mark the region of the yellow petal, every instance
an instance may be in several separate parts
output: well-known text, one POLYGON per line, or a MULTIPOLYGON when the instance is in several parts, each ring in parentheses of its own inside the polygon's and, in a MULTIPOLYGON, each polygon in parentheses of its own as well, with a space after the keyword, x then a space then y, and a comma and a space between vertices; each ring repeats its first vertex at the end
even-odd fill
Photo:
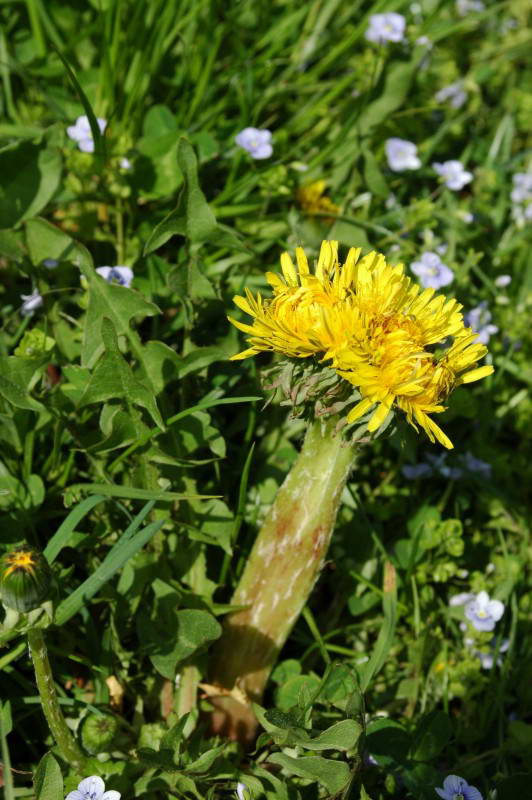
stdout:
POLYGON ((495 368, 491 365, 484 365, 468 372, 460 376, 460 383, 469 383, 483 378, 493 373, 495 368))
POLYGON ((391 405, 389 404, 381 403, 375 411, 370 419, 368 423, 368 431, 373 432, 377 430, 385 420, 390 410, 391 405))
POLYGON ((370 407, 374 405, 374 402, 368 398, 365 398, 350 410, 347 416, 347 422, 351 423, 355 421, 361 417, 368 411, 370 407))
POLYGON ((283 252, 281 256, 281 268, 284 276, 287 282, 291 285, 296 286, 298 282, 297 279, 297 274, 292 260, 290 256, 287 252, 283 252))

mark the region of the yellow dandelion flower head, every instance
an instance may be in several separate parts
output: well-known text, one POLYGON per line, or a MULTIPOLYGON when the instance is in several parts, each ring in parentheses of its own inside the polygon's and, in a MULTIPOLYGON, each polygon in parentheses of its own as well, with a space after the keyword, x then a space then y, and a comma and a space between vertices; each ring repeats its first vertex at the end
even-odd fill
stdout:
POLYGON ((422 427, 433 442, 437 440, 449 449, 453 444, 429 415, 445 411, 445 399, 456 386, 482 378, 494 372, 490 365, 478 367, 477 363, 487 352, 486 347, 477 341, 477 335, 464 325, 460 304, 435 293, 434 289, 423 290, 404 275, 403 265, 390 266, 382 255, 374 252, 360 259, 360 249, 351 248, 343 266, 338 262, 338 243, 324 241, 322 245, 315 273, 311 274, 302 248, 296 250, 297 270, 287 252, 281 256, 282 277, 268 273, 268 280, 273 290, 273 298, 264 299, 246 292, 246 298, 236 296, 235 303, 255 319, 251 326, 230 319, 238 328, 249 334, 251 347, 232 358, 241 359, 267 349, 298 359, 318 355, 321 362, 328 361, 340 377, 356 387, 361 399, 347 415, 348 423, 355 422, 371 412, 367 427, 370 432, 377 431, 394 409, 402 409, 410 425, 422 427))
POLYGON ((298 188, 296 196, 298 203, 303 211, 310 215, 328 213, 337 214, 340 208, 325 194, 326 188, 326 184, 325 180, 318 180, 298 188))

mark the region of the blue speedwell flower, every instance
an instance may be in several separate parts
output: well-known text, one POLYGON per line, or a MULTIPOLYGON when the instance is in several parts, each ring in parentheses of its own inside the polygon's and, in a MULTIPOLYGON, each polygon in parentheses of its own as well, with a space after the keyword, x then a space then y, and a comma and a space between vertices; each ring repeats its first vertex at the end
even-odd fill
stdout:
POLYGON ((391 137, 385 141, 385 151, 390 169, 396 172, 401 172, 407 170, 416 170, 421 166, 421 162, 417 154, 417 146, 410 141, 395 137, 391 137))
MULTIPOLYGON (((69 137, 77 143, 79 149, 83 152, 91 153, 94 152, 94 142, 89 121, 87 115, 83 115, 78 117, 74 125, 67 127, 67 133, 69 137)), ((101 118, 97 118, 97 123, 101 133, 103 134, 107 125, 107 121, 101 118)))
POLYGON ((440 257, 437 252, 427 251, 422 254, 419 260, 412 263, 410 268, 414 274, 418 277, 423 288, 431 288, 438 289, 451 283, 454 278, 454 274, 452 270, 442 262, 440 257))
POLYGON ((486 591, 482 591, 466 603, 465 608, 465 615, 470 621, 474 628, 479 631, 490 631, 494 630, 496 622, 500 620, 504 612, 505 608, 504 604, 498 600, 491 599, 486 591))
POLYGON ((474 787, 469 785, 465 779, 455 775, 450 775, 445 778, 442 788, 436 788, 435 791, 442 800, 483 800, 482 796, 479 790, 474 787))
POLYGON ((477 341, 483 344, 487 344, 491 336, 498 332, 499 328, 495 325, 491 323, 492 316, 491 312, 487 309, 487 301, 482 301, 479 305, 468 312, 464 314, 464 321, 466 325, 470 327, 478 334, 477 341))
POLYGON ((259 129, 252 127, 245 127, 235 138, 236 143, 245 150, 255 159, 263 159, 268 158, 272 155, 273 149, 271 142, 272 136, 271 132, 267 129, 259 129))
POLYGON ((134 274, 130 267, 124 266, 117 266, 113 267, 107 266, 97 267, 96 272, 108 282, 116 282, 121 285, 126 287, 130 286, 134 276, 134 274))
POLYGON ((113 790, 105 791, 105 784, 101 777, 97 776, 90 776, 82 780, 78 785, 78 789, 71 792, 67 795, 66 800, 120 800, 121 794, 117 791, 113 790))
POLYGON ((365 38, 369 41, 381 44, 385 42, 401 42, 404 38, 406 23, 405 17, 395 12, 388 12, 384 13, 371 15, 369 19, 369 26, 365 34, 365 38))
POLYGON ((432 165, 433 169, 438 173, 447 187, 454 191, 459 191, 467 184, 473 180, 473 174, 465 169, 461 162, 457 160, 450 160, 443 162, 434 162, 432 165))
POLYGON ((32 294, 28 295, 21 295, 21 298, 23 301, 20 312, 23 316, 32 316, 37 308, 41 307, 43 304, 43 298, 38 290, 34 290, 32 294))
POLYGON ((464 86, 463 81, 459 80, 445 87, 444 87, 435 94, 434 98, 436 102, 441 103, 448 102, 453 108, 458 109, 467 101, 468 96, 463 87, 464 86))

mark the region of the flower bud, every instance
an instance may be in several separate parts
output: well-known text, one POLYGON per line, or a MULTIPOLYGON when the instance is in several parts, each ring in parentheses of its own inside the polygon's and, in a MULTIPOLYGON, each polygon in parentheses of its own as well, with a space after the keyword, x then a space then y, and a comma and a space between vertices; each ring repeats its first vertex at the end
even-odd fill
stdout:
POLYGON ((27 612, 38 607, 47 598, 51 583, 52 573, 47 561, 41 552, 26 545, 22 545, 5 554, 0 561, 0 597, 5 607, 21 612, 27 612))
POLYGON ((103 752, 108 752, 111 748, 118 729, 118 722, 114 717, 108 714, 103 714, 90 713, 83 721, 81 728, 81 741, 84 748, 91 754, 97 754, 103 752))

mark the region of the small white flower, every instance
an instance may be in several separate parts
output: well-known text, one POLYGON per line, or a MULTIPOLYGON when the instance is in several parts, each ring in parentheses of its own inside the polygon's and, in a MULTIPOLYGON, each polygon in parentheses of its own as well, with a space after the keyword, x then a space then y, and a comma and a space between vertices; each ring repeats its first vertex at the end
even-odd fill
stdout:
POLYGON ((28 295, 21 295, 21 298, 23 301, 20 312, 23 316, 32 316, 35 310, 43 305, 43 299, 41 295, 38 290, 34 290, 32 294, 28 295))
POLYGON ((433 44, 427 35, 422 35, 415 40, 416 45, 425 47, 430 50, 433 46, 433 44))
POLYGON ((385 150, 389 166, 394 171, 398 172, 417 169, 421 166, 421 162, 417 155, 417 146, 412 142, 395 137, 386 140, 385 145, 385 150))
POLYGON ((127 157, 122 157, 119 162, 120 169, 121 168, 125 170, 129 170, 133 167, 130 161, 127 157))
POLYGON ((441 89, 435 94, 434 99, 439 103, 443 103, 448 101, 453 108, 458 109, 466 102, 468 96, 463 87, 463 81, 459 80, 441 89))
POLYGON ((445 184, 448 188, 454 191, 460 190, 473 179, 473 174, 465 170, 461 162, 457 160, 449 160, 443 163, 437 162, 432 164, 433 169, 442 177, 445 184))
POLYGON ((67 795, 66 800, 120 800, 121 795, 118 791, 112 790, 105 791, 105 784, 101 777, 97 776, 90 776, 82 780, 79 784, 78 789, 71 792, 67 795))
POLYGON ((459 16, 464 17, 473 12, 482 12, 485 8, 485 4, 480 0, 456 0, 456 9, 459 16))
POLYGON ((499 288, 504 288, 510 284, 512 280, 511 276, 507 274, 501 274, 494 281, 495 285, 499 288))
POLYGON ((116 281, 119 284, 126 287, 130 287, 134 274, 131 268, 126 266, 117 266, 113 267, 107 266, 103 266, 96 269, 97 273, 108 282, 112 283, 116 281))
POLYGON ((252 127, 245 127, 235 138, 236 143, 250 154, 253 158, 258 160, 268 158, 272 155, 273 149, 271 142, 272 136, 271 132, 267 129, 259 129, 252 127))
POLYGON ((462 209, 461 209, 457 211, 457 215, 463 222, 467 224, 471 224, 474 220, 474 215, 472 212, 462 209))
MULTIPOLYGON (((94 152, 94 144, 91 127, 87 116, 83 115, 78 117, 74 125, 67 127, 67 133, 69 137, 78 144, 78 148, 83 152, 91 153, 94 152)), ((97 118, 97 123, 101 133, 103 134, 107 125, 107 121, 102 118, 97 118)))
POLYGON ((385 13, 371 15, 369 19, 369 26, 365 34, 365 38, 369 41, 381 44, 388 41, 393 42, 403 42, 406 25, 406 20, 403 15, 393 12, 387 12, 385 13))

